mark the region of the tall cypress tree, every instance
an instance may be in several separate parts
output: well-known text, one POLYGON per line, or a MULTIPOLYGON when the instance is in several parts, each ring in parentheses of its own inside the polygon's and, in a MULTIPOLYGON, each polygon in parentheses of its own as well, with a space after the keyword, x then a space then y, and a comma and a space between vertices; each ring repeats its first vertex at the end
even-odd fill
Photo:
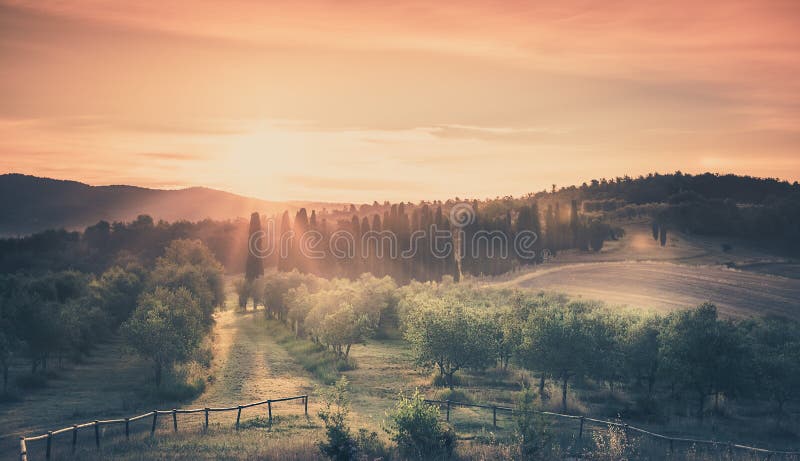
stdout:
POLYGON ((276 237, 276 247, 278 254, 278 262, 277 266, 278 270, 286 272, 292 270, 292 265, 289 256, 293 250, 293 239, 290 234, 292 230, 291 228, 289 214, 288 210, 282 214, 280 228, 276 237))
POLYGON ((571 200, 570 217, 570 223, 569 223, 572 240, 571 245, 574 248, 578 246, 578 219, 577 200, 571 200))
MULTIPOLYGON (((373 269, 374 273, 377 277, 381 277, 385 275, 385 260, 388 256, 389 248, 384 244, 383 239, 379 239, 377 245, 375 249, 376 251, 374 259, 374 265, 373 269)), ((378 233, 382 232, 381 216, 376 213, 373 217, 372 226, 372 230, 378 233)))
POLYGON ((307 212, 305 208, 301 208, 296 214, 293 227, 294 233, 294 251, 292 252, 293 266, 301 272, 308 272, 308 262, 305 254, 303 254, 303 239, 308 237, 306 234, 309 228, 309 224, 307 212))
POLYGON ((259 213, 255 212, 252 213, 249 227, 248 250, 245 271, 245 276, 247 281, 252 281, 264 274, 263 261, 256 253, 257 248, 251 247, 253 245, 262 246, 264 242, 255 240, 258 238, 263 240, 263 236, 260 236, 261 230, 261 223, 259 213))

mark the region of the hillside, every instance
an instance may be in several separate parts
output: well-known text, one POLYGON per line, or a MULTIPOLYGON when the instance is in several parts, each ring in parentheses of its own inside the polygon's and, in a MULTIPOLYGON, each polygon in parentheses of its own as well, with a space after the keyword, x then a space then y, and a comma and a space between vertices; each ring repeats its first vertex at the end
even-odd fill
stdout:
POLYGON ((254 210, 269 213, 275 213, 315 204, 267 201, 202 187, 195 187, 178 190, 159 190, 125 185, 93 186, 74 181, 59 180, 16 174, 0 174, 0 235, 6 236, 23 235, 54 228, 81 229, 100 220, 112 221, 130 221, 140 214, 149 214, 156 220, 162 219, 169 221, 183 220, 196 221, 208 218, 215 219, 225 219, 248 216, 254 210))

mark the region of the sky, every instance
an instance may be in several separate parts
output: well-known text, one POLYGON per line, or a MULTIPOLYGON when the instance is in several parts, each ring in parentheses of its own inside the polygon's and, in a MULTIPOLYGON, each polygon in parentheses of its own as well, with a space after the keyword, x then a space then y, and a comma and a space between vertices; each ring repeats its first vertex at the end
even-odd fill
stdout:
POLYGON ((100 184, 128 184, 161 188, 205 186, 270 200, 377 201, 491 197, 523 194, 597 178, 673 171, 735 173, 797 181, 800 171, 800 2, 771 0, 685 1, 614 0, 508 1, 358 1, 244 0, 210 1, 0 0, 0 173, 15 172, 100 184))

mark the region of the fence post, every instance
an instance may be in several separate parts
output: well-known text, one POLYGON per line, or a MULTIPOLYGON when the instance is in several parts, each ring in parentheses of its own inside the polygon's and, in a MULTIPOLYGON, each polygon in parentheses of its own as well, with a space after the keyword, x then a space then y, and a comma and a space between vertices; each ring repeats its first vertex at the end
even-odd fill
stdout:
POLYGON ((268 407, 268 416, 269 422, 271 425, 272 421, 272 401, 270 400, 267 401, 268 407))
POLYGON ((46 444, 46 458, 48 461, 51 457, 51 453, 52 437, 53 436, 52 431, 48 431, 47 435, 46 444))
POLYGON ((99 449, 100 447, 100 438, 99 421, 95 419, 94 424, 95 440, 96 444, 96 448, 99 449))
POLYGON ((177 432, 178 428, 177 421, 177 409, 172 408, 172 414, 174 431, 177 432))
POLYGON ((154 436, 155 431, 156 429, 158 412, 159 411, 155 410, 153 412, 153 417, 151 431, 151 437, 154 436))
POLYGON ((585 417, 581 416, 580 418, 580 422, 578 438, 580 440, 582 439, 583 427, 584 427, 585 417))
POLYGON ((728 444, 728 458, 729 460, 733 460, 733 445, 730 441, 728 444))
POLYGON ((670 457, 672 456, 674 448, 673 445, 674 441, 670 437, 669 442, 669 453, 670 457))
POLYGON ((305 395, 304 398, 304 412, 306 417, 308 417, 308 395, 305 395))
POLYGON ((125 421, 125 432, 126 440, 130 439, 129 438, 129 426, 130 420, 126 416, 125 421))
POLYGON ((76 449, 77 443, 77 435, 78 427, 77 425, 73 425, 72 436, 72 452, 74 453, 76 449))
POLYGON ((239 430, 240 424, 240 419, 242 410, 242 406, 240 404, 238 407, 236 422, 236 430, 239 430))
POLYGON ((446 402, 446 421, 449 422, 450 420, 450 408, 451 404, 449 398, 446 402))
POLYGON ((26 441, 24 436, 21 436, 20 439, 20 461, 26 461, 28 460, 27 455, 27 450, 26 441))
POLYGON ((496 430, 497 426, 497 407, 495 406, 493 406, 493 426, 496 430))
POLYGON ((204 410, 205 416, 205 428, 206 432, 208 430, 209 422, 209 409, 207 406, 204 410))

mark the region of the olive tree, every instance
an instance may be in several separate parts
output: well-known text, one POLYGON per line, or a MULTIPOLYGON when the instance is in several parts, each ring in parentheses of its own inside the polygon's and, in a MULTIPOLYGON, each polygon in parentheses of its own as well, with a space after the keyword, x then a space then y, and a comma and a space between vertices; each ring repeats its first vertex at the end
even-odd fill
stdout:
POLYGON ((562 394, 562 408, 566 412, 568 383, 574 376, 587 374, 597 356, 594 341, 594 335, 586 315, 592 307, 581 303, 572 303, 566 306, 550 307, 538 309, 532 312, 523 328, 523 336, 519 359, 526 368, 540 371, 559 380, 561 384, 562 394))
POLYGON ((198 301, 188 289, 182 287, 177 289, 157 288, 152 292, 143 294, 134 313, 122 326, 122 332, 129 346, 143 357, 151 361, 153 365, 155 385, 160 387, 163 369, 170 367, 177 362, 188 359, 199 346, 204 334, 204 326, 202 322, 202 312, 198 301))
POLYGON ((800 397, 800 323, 781 318, 770 317, 757 322, 751 332, 754 345, 754 356, 757 389, 760 395, 774 403, 775 421, 779 426, 785 411, 786 402, 800 397))
POLYGON ((693 394, 697 400, 697 415, 702 418, 706 397, 715 396, 715 403, 722 392, 731 395, 738 391, 743 379, 742 364, 746 355, 745 342, 740 331, 731 320, 718 320, 716 306, 707 303, 694 309, 672 313, 666 320, 661 343, 661 353, 662 361, 667 371, 683 389, 693 394))
POLYGON ((208 326, 211 322, 214 309, 223 304, 225 295, 224 290, 223 267, 214 257, 210 250, 199 240, 173 240, 165 250, 164 255, 157 259, 155 266, 151 274, 150 288, 162 287, 174 289, 181 287, 187 288, 196 299, 202 314, 203 322, 208 326))
POLYGON ((481 314, 474 308, 466 306, 463 301, 449 298, 430 298, 425 305, 418 307, 406 315, 405 324, 405 337, 410 342, 417 365, 438 367, 440 373, 451 390, 454 385, 453 376, 459 370, 465 368, 482 368, 490 365, 496 356, 494 352, 492 331, 487 316, 481 314))

